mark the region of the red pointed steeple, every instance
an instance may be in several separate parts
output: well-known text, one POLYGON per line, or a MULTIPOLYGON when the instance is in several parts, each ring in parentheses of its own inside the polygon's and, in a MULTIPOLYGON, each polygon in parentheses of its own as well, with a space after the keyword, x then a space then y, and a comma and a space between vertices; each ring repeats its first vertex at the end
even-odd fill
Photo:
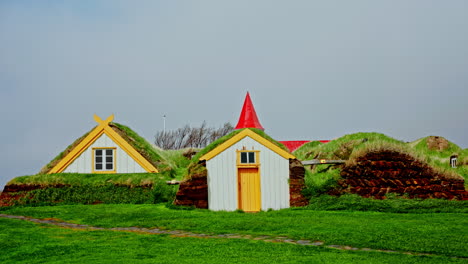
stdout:
POLYGON ((247 93, 238 123, 235 128, 236 129, 249 128, 255 128, 259 129, 264 130, 259 121, 254 107, 249 94, 247 91, 247 93))

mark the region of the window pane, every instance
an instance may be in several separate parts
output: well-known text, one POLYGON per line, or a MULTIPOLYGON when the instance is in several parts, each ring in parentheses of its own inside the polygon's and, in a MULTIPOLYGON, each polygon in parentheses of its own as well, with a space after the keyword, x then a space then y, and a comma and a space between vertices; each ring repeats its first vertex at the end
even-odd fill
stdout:
POLYGON ((108 156, 106 158, 106 163, 112 163, 113 162, 113 158, 108 156))
POLYGON ((113 152, 113 150, 112 149, 108 149, 107 151, 106 149, 106 155, 108 156, 112 156, 113 152))
POLYGON ((241 163, 248 163, 247 160, 247 154, 246 152, 242 152, 240 153, 241 159, 241 163))
POLYGON ((113 165, 111 164, 106 164, 106 170, 112 170, 113 169, 113 165))
POLYGON ((249 157, 249 163, 255 163, 255 152, 250 152, 248 153, 249 157))
POLYGON ((98 157, 97 155, 96 159, 96 163, 102 163, 102 157, 98 157))
POLYGON ((101 149, 97 149, 95 153, 96 153, 96 156, 102 156, 102 150, 101 149))
POLYGON ((96 164, 95 167, 96 170, 102 170, 102 164, 96 164))

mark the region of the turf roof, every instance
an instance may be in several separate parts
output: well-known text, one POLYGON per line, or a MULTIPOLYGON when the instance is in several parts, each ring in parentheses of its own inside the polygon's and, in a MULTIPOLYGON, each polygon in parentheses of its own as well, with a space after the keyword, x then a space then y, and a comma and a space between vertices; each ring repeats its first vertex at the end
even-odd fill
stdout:
POLYGON ((153 146, 131 129, 129 127, 116 123, 112 122, 108 125, 115 131, 126 141, 134 148, 147 160, 154 166, 160 170, 162 163, 165 163, 163 158, 157 153, 153 146))
POLYGON ((90 132, 96 128, 97 127, 93 127, 92 129, 77 139, 63 151, 60 153, 52 160, 42 168, 41 169, 38 174, 46 174, 53 168, 69 153, 85 138, 90 132))
POLYGON ((387 142, 397 144, 405 144, 405 143, 380 133, 370 132, 361 132, 359 133, 349 134, 333 140, 327 143, 322 144, 315 141, 307 143, 293 152, 300 160, 319 159, 347 159, 354 149, 362 147, 365 143, 376 142, 387 142))
MULTIPOLYGON (((113 122, 108 125, 117 133, 128 143, 140 154, 154 166, 159 170, 165 162, 163 158, 156 152, 153 146, 131 129, 129 127, 113 122)), ((94 126, 92 129, 76 140, 57 156, 45 166, 40 170, 39 174, 46 174, 56 165, 69 153, 92 131, 96 128, 94 126)))
POLYGON ((365 153, 383 149, 396 150, 407 154, 430 165, 435 170, 446 175, 450 178, 459 178, 460 175, 466 179, 465 184, 468 183, 468 152, 462 149, 455 144, 449 141, 447 147, 442 150, 430 150, 427 143, 430 137, 425 137, 409 143, 397 140, 380 133, 365 133, 361 132, 343 136, 328 143, 324 144, 320 144, 313 142, 305 144, 293 152, 299 160, 321 159, 352 159, 365 153), (458 158, 460 166, 456 168, 451 168, 449 164, 449 157, 454 154, 459 154, 458 158))

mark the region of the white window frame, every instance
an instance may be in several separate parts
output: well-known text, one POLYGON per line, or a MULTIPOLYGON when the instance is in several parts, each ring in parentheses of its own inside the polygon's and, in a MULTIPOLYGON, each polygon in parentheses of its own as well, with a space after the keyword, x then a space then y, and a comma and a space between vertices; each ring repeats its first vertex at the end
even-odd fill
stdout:
POLYGON ((93 172, 98 173, 115 173, 116 171, 116 148, 94 148, 92 149, 93 153, 93 161, 92 159, 93 165, 92 163, 93 172), (101 163, 97 162, 97 156, 98 158, 97 151, 102 151, 102 159, 101 163), (113 154, 109 155, 107 154, 107 150, 108 151, 111 150, 113 154), (101 169, 98 169, 97 166, 99 164, 103 165, 101 169), (112 165, 112 169, 107 169, 107 165, 112 165), (108 160, 109 157, 111 157, 111 161, 108 160))

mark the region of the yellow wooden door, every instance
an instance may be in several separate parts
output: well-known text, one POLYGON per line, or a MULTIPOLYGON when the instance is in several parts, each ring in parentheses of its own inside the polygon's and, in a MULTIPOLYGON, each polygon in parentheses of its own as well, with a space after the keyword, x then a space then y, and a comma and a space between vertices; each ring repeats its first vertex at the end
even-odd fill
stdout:
POLYGON ((247 212, 255 212, 260 211, 260 207, 261 203, 260 198, 260 180, 258 168, 239 168, 238 184, 239 204, 239 208, 247 212))

